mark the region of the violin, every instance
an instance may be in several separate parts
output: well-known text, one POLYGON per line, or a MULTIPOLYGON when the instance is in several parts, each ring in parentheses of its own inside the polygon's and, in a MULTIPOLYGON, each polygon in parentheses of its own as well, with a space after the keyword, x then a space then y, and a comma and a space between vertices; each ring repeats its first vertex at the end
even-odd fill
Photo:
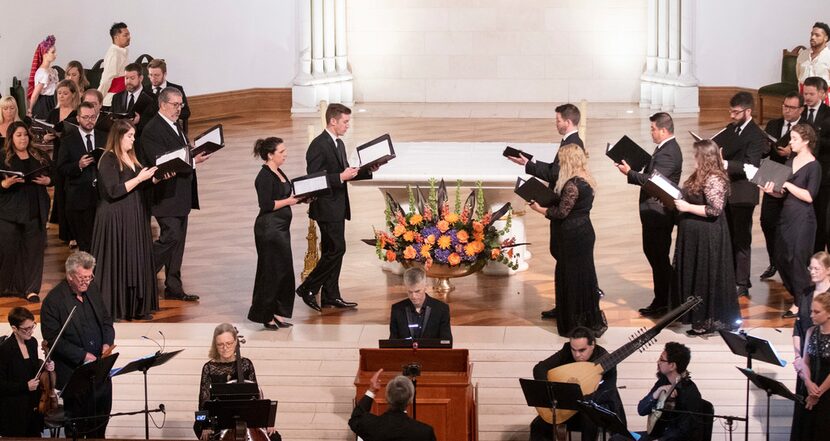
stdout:
MULTIPOLYGON (((42 415, 46 415, 58 408, 58 398, 55 391, 56 381, 56 375, 54 370, 50 371, 43 369, 38 378, 40 382, 39 385, 41 392, 38 407, 38 412, 42 415)), ((49 362, 49 346, 47 341, 43 340, 41 343, 41 349, 43 350, 45 359, 43 363, 44 365, 49 362)))

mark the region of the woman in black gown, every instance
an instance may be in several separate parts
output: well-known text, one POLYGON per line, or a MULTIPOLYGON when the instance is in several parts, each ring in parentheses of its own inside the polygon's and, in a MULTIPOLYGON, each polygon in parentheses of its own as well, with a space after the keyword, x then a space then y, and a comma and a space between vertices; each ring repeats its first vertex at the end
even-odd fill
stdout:
POLYGON ((255 186, 260 210, 255 222, 254 229, 256 247, 258 258, 252 302, 248 315, 249 320, 263 324, 268 329, 275 330, 292 325, 284 320, 292 317, 295 294, 295 282, 290 234, 290 226, 292 218, 291 206, 301 201, 291 195, 291 182, 279 167, 285 162, 287 156, 286 149, 282 139, 275 137, 257 140, 254 146, 254 155, 265 161, 255 180, 255 186))
POLYGON ((131 319, 148 320, 152 318, 151 312, 158 309, 156 278, 153 268, 152 242, 149 210, 142 192, 147 185, 158 182, 153 176, 157 167, 142 167, 136 157, 133 147, 135 128, 126 120, 118 120, 113 125, 108 137, 105 149, 97 168, 97 186, 100 199, 96 214, 90 253, 98 260, 94 274, 104 298, 104 302, 114 319, 131 319))
POLYGON ((729 183, 717 145, 708 139, 694 143, 695 170, 682 186, 682 199, 675 201, 678 212, 678 229, 675 247, 673 281, 670 296, 670 309, 678 306, 691 296, 700 297, 703 302, 683 316, 684 323, 692 323, 692 328, 686 332, 690 335, 701 335, 721 330, 732 330, 737 328, 740 321, 740 313, 737 298, 734 294, 735 278, 730 237, 724 209, 729 189, 729 183))
POLYGON ((817 224, 813 201, 817 196, 821 181, 821 167, 813 154, 817 139, 813 128, 806 124, 797 124, 791 130, 790 147, 795 155, 785 163, 792 168, 793 174, 783 185, 781 193, 774 191, 772 183, 767 183, 763 188, 765 193, 775 197, 783 198, 782 209, 776 233, 775 253, 776 263, 783 283, 794 299, 791 309, 784 313, 783 318, 795 318, 800 304, 801 296, 810 286, 810 276, 807 267, 814 245, 817 224))
MULTIPOLYGON (((56 162, 60 152, 62 136, 72 129, 72 125, 77 126, 77 109, 80 102, 80 94, 75 83, 70 80, 61 80, 56 87, 57 107, 51 110, 45 120, 54 126, 57 136, 47 135, 45 141, 51 141, 53 146, 52 154, 53 162, 56 162), (65 120, 70 124, 64 124, 65 120)), ((55 182, 52 212, 50 218, 50 223, 59 225, 59 238, 64 242, 69 242, 74 239, 65 218, 65 202, 64 181, 62 173, 54 173, 55 182)))
POLYGON ((574 144, 569 144, 561 147, 557 153, 560 161, 560 171, 554 190, 557 197, 552 206, 544 208, 534 201, 529 205, 533 210, 546 216, 552 222, 550 244, 550 250, 555 260, 555 306, 557 313, 557 331, 562 336, 567 336, 574 327, 583 326, 592 330, 598 338, 608 329, 605 317, 599 307, 598 285, 594 261, 595 234, 590 217, 590 211, 593 203, 595 182, 587 168, 587 158, 582 148, 574 144))
POLYGON ((811 441, 826 440, 830 429, 830 371, 830 293, 823 293, 815 296, 811 305, 811 316, 815 325, 807 331, 803 362, 803 369, 799 375, 804 382, 808 394, 804 406, 797 405, 793 418, 792 431, 795 439, 803 441, 811 441))
MULTIPOLYGON (((0 184, 0 295, 24 297, 30 302, 35 303, 40 301, 39 293, 41 288, 46 240, 46 226, 49 210, 49 197, 45 187, 51 185, 51 170, 44 170, 42 174, 28 182, 19 176, 3 174, 0 184)), ((3 152, 0 156, 0 169, 27 174, 51 165, 47 155, 32 146, 27 126, 23 122, 15 121, 9 127, 3 152)))

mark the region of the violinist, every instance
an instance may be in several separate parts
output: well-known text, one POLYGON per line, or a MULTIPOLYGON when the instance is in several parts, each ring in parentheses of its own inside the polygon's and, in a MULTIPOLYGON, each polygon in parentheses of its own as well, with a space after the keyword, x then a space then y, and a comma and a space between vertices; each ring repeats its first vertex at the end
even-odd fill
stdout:
MULTIPOLYGON (((42 362, 38 358, 38 346, 33 334, 36 325, 33 314, 25 307, 15 307, 9 312, 8 319, 14 334, 5 339, 0 346, 0 437, 40 437, 43 429, 43 416, 37 411, 40 394, 40 382, 36 377, 42 362)), ((46 376, 54 373, 54 363, 48 362, 45 367, 46 376)))
MULTIPOLYGON (((98 285, 94 280, 95 258, 87 252, 79 251, 68 257, 65 263, 66 278, 51 290, 44 301, 41 312, 43 338, 54 348, 51 357, 55 362, 58 389, 63 389, 74 370, 86 363, 108 356, 114 346, 115 333, 112 319, 103 302, 98 285), (60 340, 56 341, 61 329, 67 321, 73 307, 77 307, 71 320, 66 326, 60 340)), ((64 397, 64 410, 68 418, 75 418, 109 414, 112 406, 112 384, 108 377, 103 387, 96 387, 94 396, 81 398, 71 397, 64 397)), ((78 435, 92 438, 104 438, 108 418, 86 420, 77 426, 78 435)))
MULTIPOLYGON (((235 382, 240 381, 257 383, 254 366, 250 359, 241 357, 239 349, 238 332, 234 326, 228 323, 221 323, 214 330, 212 343, 209 352, 209 361, 204 364, 201 375, 198 410, 204 410, 206 401, 210 400, 210 384, 235 382)), ((206 440, 217 438, 209 427, 203 427, 202 423, 198 421, 194 425, 194 431, 199 439, 206 440)), ((271 441, 280 441, 282 436, 272 427, 266 431, 271 441)), ((260 388, 260 397, 262 393, 260 388)))

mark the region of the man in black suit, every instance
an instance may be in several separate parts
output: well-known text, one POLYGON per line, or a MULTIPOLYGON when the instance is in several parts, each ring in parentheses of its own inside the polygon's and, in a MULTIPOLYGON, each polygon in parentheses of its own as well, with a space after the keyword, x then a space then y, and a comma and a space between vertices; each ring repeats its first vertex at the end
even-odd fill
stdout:
POLYGON ((814 248, 815 252, 827 250, 830 243, 830 217, 827 212, 830 208, 830 138, 830 107, 825 104, 828 87, 827 81, 820 77, 807 77, 804 82, 802 93, 805 107, 801 115, 801 121, 809 124, 815 129, 818 140, 815 155, 822 168, 822 182, 815 202, 813 206, 816 213, 817 228, 814 248))
MULTIPOLYGON (((666 209, 656 197, 650 197, 645 190, 641 188, 639 196, 639 210, 642 229, 642 243, 644 253, 652 269, 654 297, 650 305, 638 311, 645 316, 662 316, 668 309, 668 298, 673 270, 670 259, 671 237, 675 221, 673 211, 666 209)), ((652 141, 657 144, 649 162, 642 173, 632 169, 624 160, 616 166, 627 178, 629 184, 643 186, 653 171, 657 171, 678 186, 681 175, 683 158, 680 148, 674 136, 674 123, 669 113, 657 112, 649 118, 652 141)))
POLYGON ((422 268, 410 268, 405 271, 403 277, 408 299, 392 304, 390 318, 390 339, 431 339, 452 340, 449 306, 445 303, 429 296, 426 292, 426 274, 422 268))
POLYGON ((730 99, 730 116, 732 121, 715 140, 721 148, 725 168, 730 179, 730 194, 726 208, 726 212, 732 243, 737 288, 736 292, 738 296, 749 296, 750 281, 749 276, 751 259, 752 219, 755 206, 759 203, 759 187, 748 180, 743 167, 747 164, 759 167, 761 157, 769 148, 766 135, 751 118, 755 99, 749 92, 739 92, 730 99))
POLYGON ((347 308, 356 307, 358 303, 346 301, 342 298, 339 288, 339 278, 343 257, 346 251, 345 235, 345 221, 350 219, 350 207, 347 181, 354 180, 371 179, 371 172, 377 169, 360 171, 358 167, 349 167, 345 146, 341 138, 349 129, 351 110, 342 104, 329 104, 326 113, 327 127, 310 144, 306 154, 307 173, 325 172, 331 190, 329 194, 320 195, 310 204, 309 217, 317 222, 321 233, 321 245, 322 255, 314 269, 296 291, 306 305, 318 311, 322 310, 314 297, 322 287, 321 302, 323 307, 347 308))
MULTIPOLYGON (((779 140, 773 143, 768 154, 764 155, 768 159, 782 164, 786 162, 792 152, 789 146, 791 128, 801 121, 801 114, 804 107, 804 101, 802 96, 795 92, 791 92, 785 96, 782 107, 782 118, 770 120, 765 127, 765 132, 772 137, 779 140)), ((762 198, 760 220, 762 229, 765 239, 769 261, 769 265, 760 276, 762 280, 771 278, 776 274, 777 270, 774 263, 774 247, 778 221, 783 205, 783 199, 764 194, 762 198)))
MULTIPOLYGON (((67 383, 73 371, 84 364, 99 359, 113 347, 115 334, 112 319, 104 304, 97 284, 93 279, 95 258, 88 253, 79 251, 69 256, 65 263, 66 279, 57 284, 49 293, 43 303, 41 311, 42 331, 43 337, 54 350, 52 354, 57 376, 57 388, 62 389, 67 383), (59 342, 55 344, 60 329, 66 322, 73 307, 77 308, 70 323, 66 327, 59 342)), ((110 414, 112 402, 112 383, 108 377, 102 386, 95 389, 94 394, 81 397, 64 397, 64 408, 68 417, 79 417, 110 414)), ((80 435, 92 438, 104 438, 108 418, 85 421, 77 426, 80 435)))
POLYGON ((96 89, 86 89, 81 96, 82 103, 87 102, 93 105, 95 112, 96 121, 95 125, 95 129, 103 132, 106 136, 111 126, 111 119, 108 123, 106 118, 99 117, 102 108, 103 94, 96 89))
MULTIPOLYGON (((200 297, 184 292, 181 276, 181 272, 189 214, 192 209, 199 209, 196 169, 189 173, 180 173, 155 185, 152 191, 150 207, 151 214, 156 218, 160 228, 159 238, 152 244, 156 271, 165 268, 165 298, 188 301, 196 301, 200 297)), ((157 156, 190 144, 178 121, 183 102, 181 92, 177 89, 169 87, 159 93, 159 112, 148 122, 141 140, 141 155, 144 166, 154 166, 157 156)), ((192 158, 188 157, 194 165, 207 160, 209 155, 201 154, 192 158)))
POLYGON ((422 422, 410 418, 406 413, 407 406, 412 402, 415 391, 412 381, 407 377, 400 375, 392 379, 386 386, 386 398, 388 405, 388 410, 380 416, 371 413, 372 404, 381 387, 380 378, 383 369, 379 369, 371 378, 369 388, 355 407, 348 423, 352 431, 364 441, 435 441, 436 437, 432 427, 422 422))
POLYGON ((177 89, 181 92, 183 104, 179 118, 180 123, 186 135, 188 134, 188 121, 191 113, 188 104, 187 98, 182 86, 172 83, 167 81, 166 77, 167 73, 167 66, 165 60, 161 59, 153 59, 148 64, 148 75, 151 86, 149 92, 156 103, 160 91, 167 87, 172 87, 177 89))
POLYGON ((65 178, 64 188, 66 199, 66 210, 67 224, 76 240, 80 251, 90 251, 94 221, 98 199, 98 192, 95 187, 96 181, 96 170, 95 161, 92 155, 94 150, 104 148, 107 134, 95 128, 97 113, 93 104, 88 102, 82 102, 78 110, 78 129, 67 131, 63 137, 57 163, 58 170, 65 178))
POLYGON ((114 95, 112 101, 111 111, 114 113, 129 113, 134 114, 132 122, 136 129, 135 139, 138 141, 144 129, 156 111, 153 98, 144 91, 142 85, 143 77, 141 67, 138 63, 131 63, 126 66, 124 76, 125 80, 125 90, 114 95))

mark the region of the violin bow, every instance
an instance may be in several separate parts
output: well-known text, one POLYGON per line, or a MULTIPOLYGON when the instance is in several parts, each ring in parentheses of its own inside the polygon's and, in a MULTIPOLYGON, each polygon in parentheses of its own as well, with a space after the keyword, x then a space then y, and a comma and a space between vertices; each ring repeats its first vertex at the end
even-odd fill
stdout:
POLYGON ((43 370, 50 359, 51 355, 65 330, 65 329, 70 322, 76 310, 77 305, 72 308, 65 322, 61 328, 54 342, 50 346, 50 348, 43 362, 37 372, 34 378, 38 379, 43 370))

